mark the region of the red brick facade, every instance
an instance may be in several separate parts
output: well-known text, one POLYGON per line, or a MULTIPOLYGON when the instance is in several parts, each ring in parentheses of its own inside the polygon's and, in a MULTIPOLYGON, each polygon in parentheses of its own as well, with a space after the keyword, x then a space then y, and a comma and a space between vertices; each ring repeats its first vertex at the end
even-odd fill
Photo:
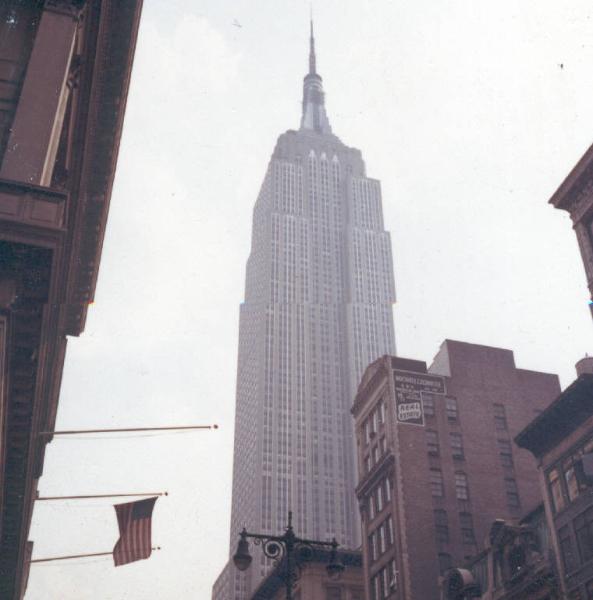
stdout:
POLYGON ((477 552, 495 519, 514 520, 541 502, 536 465, 532 455, 512 444, 513 437, 559 394, 558 376, 516 368, 512 351, 447 340, 442 345, 430 368, 423 362, 385 356, 370 365, 364 375, 352 410, 355 420, 360 478, 357 491, 361 513, 365 577, 369 600, 388 598, 400 600, 437 600, 439 596, 439 575, 477 552))

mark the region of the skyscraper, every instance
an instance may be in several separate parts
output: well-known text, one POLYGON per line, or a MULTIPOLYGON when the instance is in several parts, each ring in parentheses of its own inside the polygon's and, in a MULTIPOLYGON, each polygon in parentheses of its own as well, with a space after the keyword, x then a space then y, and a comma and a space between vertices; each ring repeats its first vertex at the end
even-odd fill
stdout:
MULTIPOLYGON (((343 546, 354 547, 360 543, 354 491, 356 479, 355 446, 350 411, 359 380, 367 365, 381 355, 395 352, 392 306, 395 298, 390 236, 384 229, 379 181, 367 177, 360 151, 345 145, 332 132, 326 110, 321 76, 317 73, 313 31, 311 23, 309 70, 304 80, 300 130, 290 130, 279 136, 254 208, 251 251, 247 264, 245 301, 240 308, 231 534, 231 555, 241 528, 272 533, 283 531, 289 509, 294 511, 295 530, 304 537, 320 539, 336 538, 343 546)), ((250 571, 240 577, 230 562, 213 587, 214 600, 244 599, 269 568, 263 556, 256 555, 250 571)))

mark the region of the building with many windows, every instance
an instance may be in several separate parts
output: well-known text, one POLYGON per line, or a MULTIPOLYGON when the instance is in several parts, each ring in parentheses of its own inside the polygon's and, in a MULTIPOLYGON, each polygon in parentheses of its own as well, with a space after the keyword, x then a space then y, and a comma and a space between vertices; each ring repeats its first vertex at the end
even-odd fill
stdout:
POLYGON ((439 576, 475 555, 496 519, 516 520, 541 502, 536 463, 529 453, 513 444, 513 437, 555 398, 560 390, 558 376, 516 368, 512 351, 497 348, 446 340, 429 368, 421 361, 385 356, 370 365, 362 378, 353 408, 360 475, 356 490, 361 512, 365 577, 368 600, 437 600, 439 596, 439 576))
MULTIPOLYGON (((359 379, 368 364, 383 354, 395 352, 392 307, 395 297, 390 235, 384 230, 380 182, 367 176, 360 150, 346 146, 331 130, 325 107, 322 80, 317 71, 313 36, 311 31, 309 71, 304 80, 301 127, 282 134, 277 141, 253 212, 252 243, 247 265, 245 299, 240 311, 230 549, 234 550, 236 537, 244 525, 251 531, 275 533, 283 530, 288 511, 293 510, 296 529, 308 538, 324 540, 335 537, 342 547, 351 548, 358 546, 360 535, 354 490, 356 478, 354 438, 349 412, 359 379)), ((229 561, 213 587, 214 600, 245 599, 272 567, 260 553, 247 573, 240 575, 229 561)))
POLYGON ((557 557, 562 590, 568 600, 593 600, 593 358, 585 358, 577 364, 578 378, 542 413, 526 427, 516 438, 517 444, 533 453, 538 461, 541 486, 552 546, 557 557))

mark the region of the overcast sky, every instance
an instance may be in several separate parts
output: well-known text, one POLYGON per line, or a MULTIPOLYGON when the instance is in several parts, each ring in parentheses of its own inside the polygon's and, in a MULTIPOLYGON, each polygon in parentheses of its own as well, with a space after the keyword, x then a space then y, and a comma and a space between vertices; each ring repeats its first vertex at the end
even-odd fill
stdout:
MULTIPOLYGON (((148 560, 115 569, 109 557, 32 565, 27 600, 146 600, 210 599, 211 585, 226 561, 229 535, 232 443, 239 304, 243 297, 244 269, 249 249, 252 209, 277 135, 299 125, 302 78, 307 69, 308 3, 300 0, 145 0, 121 147, 96 295, 83 336, 69 341, 58 416, 57 429, 219 423, 218 432, 115 438, 56 439, 48 446, 41 495, 169 491, 170 497, 157 500, 153 522, 154 543, 163 547, 148 560)), ((369 176, 381 179, 386 227, 392 234, 398 302, 394 311, 399 355, 430 361, 445 337, 513 349, 519 367, 559 373, 564 388, 574 377, 574 362, 593 349, 585 276, 569 217, 546 202, 593 140, 593 8, 589 0, 490 1, 462 0, 317 0, 315 7, 319 73, 323 75, 329 117, 335 133, 347 144, 362 149, 369 176)), ((117 538, 116 517, 109 500, 36 503, 32 533, 35 558, 111 550, 117 538)))

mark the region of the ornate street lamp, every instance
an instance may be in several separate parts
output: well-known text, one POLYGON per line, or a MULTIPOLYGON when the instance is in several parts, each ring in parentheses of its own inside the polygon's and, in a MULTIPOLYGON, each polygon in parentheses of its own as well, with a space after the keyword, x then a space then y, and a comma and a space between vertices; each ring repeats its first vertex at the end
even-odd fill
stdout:
POLYGON ((326 566, 327 575, 333 580, 338 579, 345 568, 337 553, 338 544, 335 538, 328 542, 298 538, 294 533, 292 525, 292 512, 288 512, 288 524, 284 534, 280 536, 248 533, 245 528, 241 531, 236 553, 233 557, 233 561, 237 569, 244 572, 251 564, 252 558, 249 552, 249 545, 248 538, 254 539, 254 543, 261 546, 264 553, 276 566, 284 561, 284 571, 281 575, 286 587, 286 600, 292 600, 294 587, 300 575, 301 565, 312 558, 315 549, 331 548, 329 562, 326 566))

